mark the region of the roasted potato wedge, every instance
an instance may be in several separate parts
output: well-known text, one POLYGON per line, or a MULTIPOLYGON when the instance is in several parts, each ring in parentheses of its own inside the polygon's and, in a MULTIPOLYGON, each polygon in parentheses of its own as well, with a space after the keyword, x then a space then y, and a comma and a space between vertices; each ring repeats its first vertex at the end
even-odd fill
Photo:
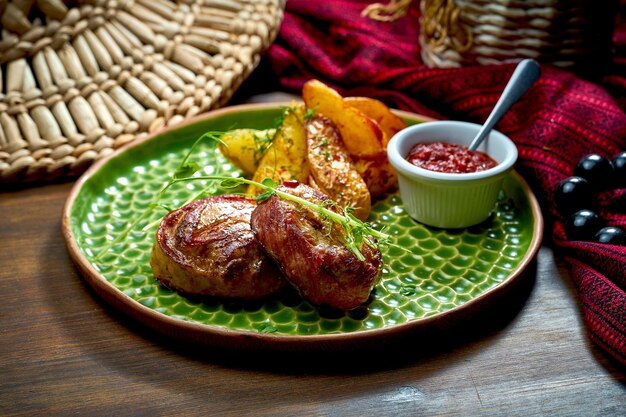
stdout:
POLYGON ((404 120, 392 112, 388 106, 379 100, 367 97, 344 97, 344 103, 359 110, 371 119, 377 122, 379 126, 385 134, 383 141, 383 148, 386 149, 387 144, 391 137, 407 126, 404 120))
POLYGON ((219 148, 223 155, 247 175, 252 175, 256 170, 266 150, 270 145, 276 132, 275 129, 262 130, 250 129, 235 129, 224 133, 221 137, 222 143, 219 144, 219 148))
MULTIPOLYGON (((261 183, 265 178, 270 178, 280 183, 287 180, 295 180, 306 183, 310 172, 307 157, 307 147, 304 120, 305 109, 303 105, 286 108, 283 121, 275 135, 272 143, 265 152, 251 180, 261 183)), ((252 196, 258 195, 263 191, 251 185, 248 190, 248 194, 252 196)))
POLYGON ((344 147, 338 129, 329 118, 321 115, 316 115, 306 123, 306 136, 308 151, 307 155, 311 174, 309 181, 310 185, 319 189, 342 207, 352 207, 354 216, 362 220, 366 220, 371 209, 371 196, 366 184, 354 165, 347 151, 344 147))
POLYGON ((356 169, 363 179, 373 199, 383 196, 393 190, 397 187, 397 175, 394 169, 389 162, 387 156, 386 152, 382 152, 377 155, 364 157, 352 157, 356 169))
POLYGON ((329 118, 337 126, 345 147, 350 155, 365 156, 378 154, 383 148, 384 134, 378 124, 356 108, 346 104, 343 98, 338 92, 317 80, 310 80, 304 84, 302 94, 303 101, 308 109, 312 109, 317 114, 321 114, 329 118))
MULTIPOLYGON (((367 185, 373 198, 379 197, 395 189, 397 185, 397 174, 389 162, 385 150, 377 155, 359 156, 353 156, 356 168, 363 178, 367 185)), ((383 142, 383 149, 386 149, 388 142, 392 136, 407 126, 406 122, 401 118, 392 112, 389 107, 382 102, 373 98, 363 97, 345 97, 344 102, 349 105, 356 108, 378 123, 384 133, 383 142)))

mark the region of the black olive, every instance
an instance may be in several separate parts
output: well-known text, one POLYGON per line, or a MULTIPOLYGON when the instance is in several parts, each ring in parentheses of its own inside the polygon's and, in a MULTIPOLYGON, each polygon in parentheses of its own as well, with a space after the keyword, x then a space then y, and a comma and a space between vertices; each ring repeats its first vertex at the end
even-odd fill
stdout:
POLYGON ((621 188, 626 186, 626 151, 623 151, 614 157, 611 161, 611 163, 613 170, 614 181, 613 182, 616 186, 621 188))
POLYGON ((593 240, 600 243, 604 243, 609 244, 626 246, 626 232, 622 229, 618 227, 609 226, 601 229, 595 234, 593 240))
POLYGON ((580 177, 584 178, 590 183, 592 187, 597 189, 604 188, 612 181, 613 169, 611 162, 607 159, 597 154, 588 154, 579 161, 574 170, 574 175, 580 177))
POLYGON ((574 177, 569 177, 559 183, 554 196, 555 203, 560 211, 566 216, 584 208, 594 209, 596 198, 593 198, 593 191, 588 181, 580 177, 572 176, 574 177))
POLYGON ((598 215, 598 214, 591 210, 586 209, 582 209, 571 215, 566 225, 566 231, 567 235, 570 240, 591 240, 596 232, 602 227, 602 221, 598 215))

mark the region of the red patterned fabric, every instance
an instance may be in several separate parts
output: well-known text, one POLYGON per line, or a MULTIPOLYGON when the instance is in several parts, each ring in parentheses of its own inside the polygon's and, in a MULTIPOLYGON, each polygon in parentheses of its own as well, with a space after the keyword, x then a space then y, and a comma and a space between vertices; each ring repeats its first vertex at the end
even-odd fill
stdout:
MULTIPOLYGON (((541 203, 546 221, 546 239, 566 261, 579 294, 584 316, 591 338, 621 363, 626 364, 626 247, 569 240, 564 231, 563 220, 552 199, 558 182, 573 174, 573 167, 582 156, 593 152, 610 158, 626 147, 626 1, 622 0, 615 37, 615 62, 613 67, 605 69, 603 77, 593 82, 584 80, 569 72, 542 64, 542 77, 498 124, 497 128, 511 137, 517 143, 520 158, 516 169, 527 179, 541 203)), ((342 0, 315 2, 307 0, 289 0, 283 25, 276 43, 270 49, 268 59, 272 71, 277 74, 281 88, 298 93, 306 79, 317 78, 332 86, 345 95, 359 95, 375 97, 394 107, 439 118, 484 122, 514 69, 514 65, 471 67, 459 69, 431 69, 423 66, 419 53, 419 9, 415 0, 405 16, 390 25, 361 17, 361 12, 370 0, 342 0)), ((626 227, 626 189, 608 191, 599 196, 601 216, 611 225, 626 227)))

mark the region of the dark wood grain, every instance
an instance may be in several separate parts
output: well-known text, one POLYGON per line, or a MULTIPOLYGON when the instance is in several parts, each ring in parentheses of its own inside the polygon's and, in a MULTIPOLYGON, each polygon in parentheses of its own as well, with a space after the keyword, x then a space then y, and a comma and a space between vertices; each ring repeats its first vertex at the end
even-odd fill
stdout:
POLYGON ((0 415, 136 415, 331 416, 418 415, 467 416, 482 415, 619 416, 626 410, 626 376, 623 369, 587 340, 576 296, 567 273, 548 247, 541 247, 536 263, 515 290, 477 315, 454 325, 417 336, 389 348, 343 354, 274 354, 263 352, 247 354, 179 345, 145 329, 105 305, 86 285, 71 262, 61 234, 60 215, 72 183, 0 191, 0 415))

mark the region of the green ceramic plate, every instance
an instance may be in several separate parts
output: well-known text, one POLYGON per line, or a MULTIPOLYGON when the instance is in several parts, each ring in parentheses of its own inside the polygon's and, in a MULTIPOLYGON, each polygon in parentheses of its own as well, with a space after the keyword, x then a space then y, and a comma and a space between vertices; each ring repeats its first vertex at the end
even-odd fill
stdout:
MULTIPOLYGON (((268 128, 273 126, 283 107, 277 103, 224 108, 138 142, 117 152, 91 167, 77 182, 67 201, 63 217, 63 230, 70 253, 89 284, 107 301, 141 322, 160 332, 185 341, 211 345, 281 349, 349 347, 406 333, 460 314, 499 295, 510 284, 516 280, 535 255, 541 242, 542 219, 537 203, 525 182, 515 172, 507 178, 495 211, 489 220, 478 226, 461 230, 432 229, 415 222, 405 213, 399 196, 394 194, 374 204, 370 220, 378 228, 383 228, 394 237, 397 244, 411 250, 383 249, 384 272, 367 305, 347 313, 318 309, 290 292, 259 302, 240 302, 187 298, 160 285, 152 276, 149 259, 158 220, 166 211, 155 205, 155 197, 195 140, 206 131, 223 131, 236 127, 268 128)), ((192 158, 204 167, 200 174, 242 175, 208 143, 199 147, 192 158)), ((191 198, 211 192, 224 192, 213 183, 199 182, 180 184, 166 193, 159 202, 171 207, 180 206, 191 198)), ((412 124, 424 121, 419 115, 397 112, 412 124)))

